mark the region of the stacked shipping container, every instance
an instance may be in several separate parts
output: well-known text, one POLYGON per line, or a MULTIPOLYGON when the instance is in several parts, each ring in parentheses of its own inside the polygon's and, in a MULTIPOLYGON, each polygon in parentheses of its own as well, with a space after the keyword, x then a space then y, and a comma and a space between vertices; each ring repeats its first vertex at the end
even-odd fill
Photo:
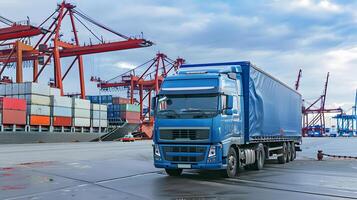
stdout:
POLYGON ((26 102, 24 99, 20 99, 4 97, 0 97, 0 116, 2 124, 7 125, 25 125, 26 123, 26 102))
POLYGON ((86 96, 86 99, 90 101, 91 103, 102 104, 111 104, 113 100, 112 97, 113 99, 112 95, 102 95, 98 96, 100 95, 96 96, 95 95, 93 96, 86 96))
POLYGON ((119 118, 120 119, 129 122, 127 123, 138 124, 140 123, 140 107, 139 105, 131 104, 129 99, 127 99, 119 97, 113 97, 113 104, 108 106, 108 117, 109 121, 114 121, 119 118))
POLYGON ((97 127, 107 127, 107 111, 106 106, 100 106, 98 104, 94 106, 95 110, 99 106, 98 111, 100 111, 99 116, 106 116, 100 119, 100 123, 98 118, 91 120, 91 117, 96 117, 98 113, 91 114, 91 106, 90 102, 91 101, 60 96, 60 90, 56 88, 51 88, 47 85, 38 84, 38 83, 27 82, 25 83, 17 83, 0 85, 0 96, 6 96, 4 97, 0 97, 0 108, 1 124, 6 125, 6 124, 40 126, 69 127, 91 127, 92 123, 97 127), (26 121, 27 115, 28 117, 28 121, 26 121))
POLYGON ((72 114, 73 120, 73 125, 76 127, 90 127, 91 123, 91 119, 90 118, 91 116, 90 111, 91 105, 89 100, 79 99, 73 98, 72 100, 73 116, 72 114))
POLYGON ((92 127, 100 127, 104 126, 106 127, 108 123, 107 122, 107 107, 106 105, 96 104, 91 104, 91 119, 92 119, 91 123, 92 127))
POLYGON ((57 96, 52 96, 51 99, 51 104, 53 120, 52 122, 53 126, 59 126, 68 127, 72 126, 72 99, 67 97, 57 96))

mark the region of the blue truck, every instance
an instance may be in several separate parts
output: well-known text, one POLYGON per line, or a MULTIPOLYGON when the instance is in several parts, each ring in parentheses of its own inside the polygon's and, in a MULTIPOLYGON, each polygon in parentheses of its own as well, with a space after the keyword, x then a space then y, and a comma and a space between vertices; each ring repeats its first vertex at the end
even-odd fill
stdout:
POLYGON ((179 176, 184 169, 195 169, 216 170, 221 169, 226 177, 235 177, 241 169, 245 168, 258 170, 262 169, 267 159, 277 159, 277 162, 283 164, 296 159, 296 151, 300 150, 301 138, 301 95, 293 89, 260 69, 248 61, 235 62, 182 65, 178 73, 174 75, 166 77, 158 94, 152 100, 155 119, 153 131, 153 154, 155 167, 165 169, 169 176, 179 176))

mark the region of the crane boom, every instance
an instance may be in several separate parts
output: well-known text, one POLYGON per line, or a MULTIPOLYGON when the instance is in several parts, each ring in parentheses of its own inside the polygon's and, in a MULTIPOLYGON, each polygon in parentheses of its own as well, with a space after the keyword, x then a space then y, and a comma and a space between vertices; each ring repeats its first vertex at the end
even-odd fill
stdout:
POLYGON ((28 25, 15 24, 10 27, 1 28, 0 31, 0 39, 1 41, 6 40, 16 39, 20 38, 37 36, 46 32, 44 29, 28 25))
POLYGON ((150 46, 153 44, 143 39, 130 39, 126 41, 123 41, 113 42, 101 44, 97 44, 86 46, 78 46, 74 47, 66 48, 60 51, 60 57, 66 57, 84 55, 113 51, 130 49, 150 46))
POLYGON ((298 90, 299 89, 300 81, 300 80, 302 76, 302 69, 300 69, 298 75, 297 80, 295 84, 295 90, 298 90))

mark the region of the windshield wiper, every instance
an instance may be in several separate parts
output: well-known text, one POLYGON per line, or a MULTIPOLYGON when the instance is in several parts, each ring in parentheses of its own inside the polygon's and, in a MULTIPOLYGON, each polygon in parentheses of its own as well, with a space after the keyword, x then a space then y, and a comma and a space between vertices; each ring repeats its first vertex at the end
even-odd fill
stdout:
POLYGON ((191 108, 189 109, 182 109, 179 111, 184 112, 204 112, 200 109, 195 109, 191 108))
MULTIPOLYGON (((208 117, 210 113, 209 111, 209 113, 206 111, 199 109, 195 109, 192 108, 188 109, 181 109, 180 111, 183 113, 198 113, 194 115, 194 118, 208 117)), ((210 111, 212 111, 211 109, 210 111)))
POLYGON ((218 112, 214 109, 207 109, 201 110, 203 109, 197 109, 192 108, 188 109, 181 109, 180 111, 184 113, 185 112, 193 112, 208 113, 214 113, 218 112))

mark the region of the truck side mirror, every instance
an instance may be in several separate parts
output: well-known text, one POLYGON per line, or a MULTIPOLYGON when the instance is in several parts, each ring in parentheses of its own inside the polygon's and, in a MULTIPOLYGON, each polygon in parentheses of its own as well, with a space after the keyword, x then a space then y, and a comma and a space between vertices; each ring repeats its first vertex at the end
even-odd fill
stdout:
POLYGON ((227 107, 225 108, 229 109, 233 109, 233 96, 229 95, 227 97, 227 107))
POLYGON ((156 105, 156 97, 152 97, 151 100, 151 108, 149 112, 150 112, 150 116, 154 116, 155 115, 156 105))
POLYGON ((156 108, 156 97, 152 97, 151 100, 151 110, 155 110, 156 108))
POLYGON ((229 95, 227 97, 227 105, 225 113, 228 115, 232 115, 233 113, 233 96, 229 95))

